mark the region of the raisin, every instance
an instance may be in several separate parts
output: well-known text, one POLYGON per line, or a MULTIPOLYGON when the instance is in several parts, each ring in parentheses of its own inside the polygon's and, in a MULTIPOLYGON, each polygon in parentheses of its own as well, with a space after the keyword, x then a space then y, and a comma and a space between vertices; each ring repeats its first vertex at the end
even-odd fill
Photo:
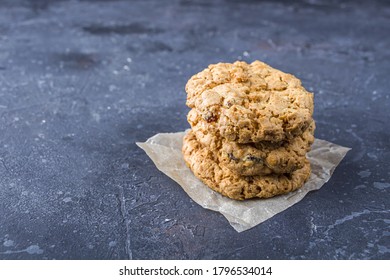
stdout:
POLYGON ((258 163, 263 163, 263 159, 261 158, 250 155, 248 155, 245 159, 249 161, 252 161, 258 163))
POLYGON ((240 160, 234 156, 233 153, 228 153, 229 160, 230 159, 236 161, 236 162, 240 160))
POLYGON ((216 116, 212 113, 211 112, 207 112, 207 113, 203 115, 203 119, 208 122, 215 122, 217 120, 217 116, 216 116))

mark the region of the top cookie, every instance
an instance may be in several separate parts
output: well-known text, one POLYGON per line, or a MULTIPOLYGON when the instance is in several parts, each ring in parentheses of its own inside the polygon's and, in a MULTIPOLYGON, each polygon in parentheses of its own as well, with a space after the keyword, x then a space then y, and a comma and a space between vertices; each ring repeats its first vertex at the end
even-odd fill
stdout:
POLYGON ((260 142, 265 140, 277 142, 300 135, 307 129, 311 122, 313 110, 313 94, 303 88, 299 79, 290 74, 284 73, 260 61, 256 61, 250 64, 243 62, 212 64, 206 69, 190 78, 186 86, 187 98, 187 105, 191 108, 195 108, 205 121, 216 126, 219 130, 222 137, 240 143, 260 142))

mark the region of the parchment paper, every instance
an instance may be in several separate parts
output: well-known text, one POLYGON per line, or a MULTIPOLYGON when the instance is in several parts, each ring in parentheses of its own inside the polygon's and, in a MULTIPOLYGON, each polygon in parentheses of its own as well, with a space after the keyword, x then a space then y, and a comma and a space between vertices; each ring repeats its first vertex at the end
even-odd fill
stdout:
POLYGON ((155 164, 158 169, 177 182, 194 201, 205 208, 217 211, 224 215, 231 225, 236 231, 241 232, 251 228, 270 218, 276 214, 281 212, 303 199, 306 194, 310 191, 317 190, 323 186, 330 178, 336 167, 350 149, 332 143, 324 140, 316 139, 308 156, 311 163, 312 173, 307 183, 300 189, 294 192, 288 194, 266 199, 255 199, 243 201, 236 201, 223 196, 209 188, 193 175, 192 171, 186 166, 181 152, 182 140, 186 132, 179 132, 175 133, 160 133, 150 138, 144 143, 135 143, 145 151, 155 164))

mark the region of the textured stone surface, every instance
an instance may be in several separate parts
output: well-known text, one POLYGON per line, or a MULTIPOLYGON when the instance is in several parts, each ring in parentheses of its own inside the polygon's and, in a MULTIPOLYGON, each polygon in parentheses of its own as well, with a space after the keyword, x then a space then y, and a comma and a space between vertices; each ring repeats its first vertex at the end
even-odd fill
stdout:
POLYGON ((244 1, 168 1, 94 1, 2 0, 0 7, 0 259, 336 259, 390 259, 389 233, 390 151, 389 99, 390 43, 387 30, 390 23, 390 5, 385 1, 304 1, 296 3, 285 1, 268 2, 244 1), (352 148, 331 179, 321 190, 309 194, 303 201, 260 225, 240 234, 234 231, 222 215, 202 208, 193 202, 176 183, 158 171, 143 151, 134 144, 160 132, 182 131, 188 127, 184 87, 189 77, 213 63, 221 61, 231 62, 238 59, 249 61, 258 59, 300 78, 306 88, 315 93, 316 136, 352 148))

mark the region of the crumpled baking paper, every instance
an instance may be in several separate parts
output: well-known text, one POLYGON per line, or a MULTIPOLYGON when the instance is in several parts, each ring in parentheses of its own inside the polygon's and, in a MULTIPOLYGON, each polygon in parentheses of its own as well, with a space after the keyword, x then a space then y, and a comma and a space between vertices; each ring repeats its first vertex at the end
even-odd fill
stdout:
POLYGON ((316 139, 308 156, 311 163, 312 173, 308 181, 303 187, 294 192, 266 199, 255 199, 240 201, 233 200, 222 195, 212 190, 199 180, 186 165, 181 152, 182 144, 182 140, 186 132, 179 132, 175 133, 160 133, 150 138, 144 143, 137 142, 136 144, 145 151, 155 164, 157 168, 178 183, 194 201, 205 208, 217 211, 224 215, 234 229, 239 232, 247 230, 263 222, 276 214, 281 212, 303 199, 306 194, 311 191, 320 189, 330 178, 334 170, 346 154, 350 149, 324 140, 316 139))

